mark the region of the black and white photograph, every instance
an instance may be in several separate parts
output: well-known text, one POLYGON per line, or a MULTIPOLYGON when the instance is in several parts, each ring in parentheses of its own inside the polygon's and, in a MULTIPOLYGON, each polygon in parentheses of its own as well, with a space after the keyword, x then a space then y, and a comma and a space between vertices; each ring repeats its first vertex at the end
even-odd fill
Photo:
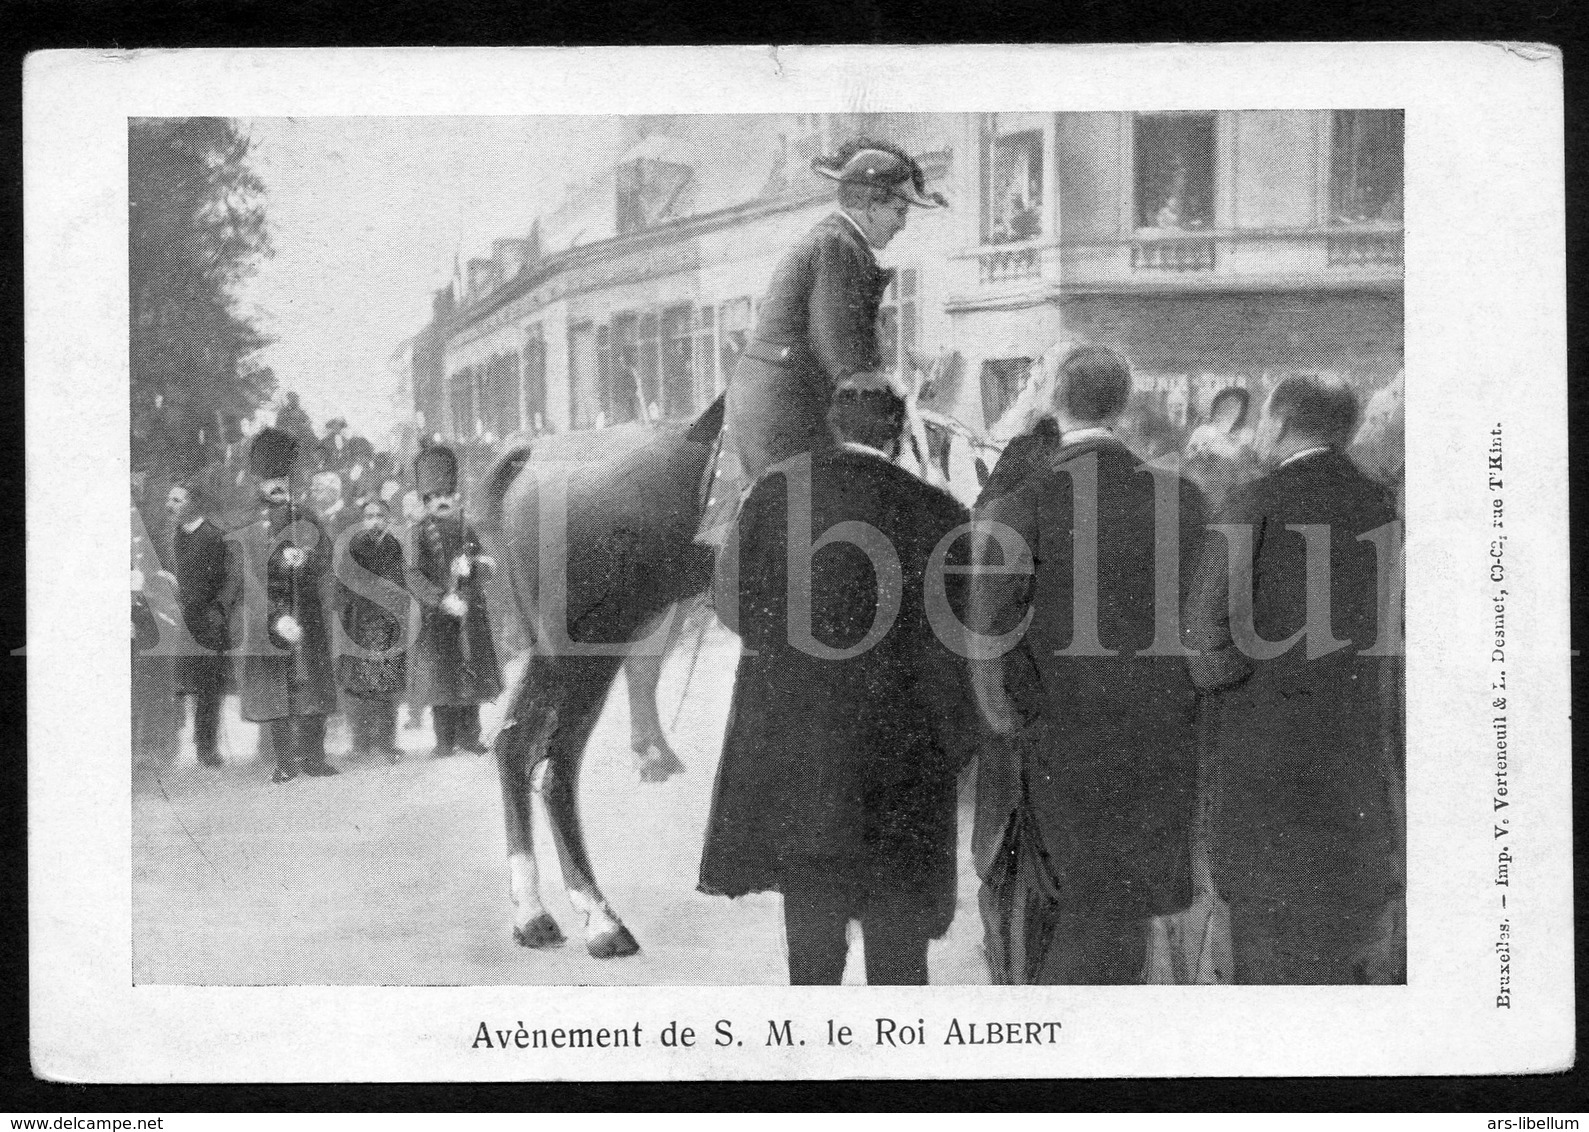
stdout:
MULTIPOLYGON (((38 864, 115 895, 71 946, 155 1041, 147 1055, 85 1058, 46 1023, 61 1072, 117 1079, 304 1072, 346 1026, 408 1048, 376 1075, 627 1077, 1472 1071, 1489 1052, 1449 1034, 1445 1053, 1367 1068, 1361 1058, 1458 1015, 1529 1027, 1525 1068, 1570 1063, 1572 1014, 1537 998, 1571 986, 1566 609, 1562 328, 1541 305, 1507 376, 1488 371, 1470 311, 1521 298, 1493 269, 1454 285, 1448 252, 1494 253, 1447 168, 1460 158, 1450 114, 1430 110, 1467 66, 1560 113, 1560 85, 1436 44, 1398 78, 1386 44, 1203 55, 1232 87, 1101 49, 807 49, 781 61, 692 49, 618 53, 669 78, 598 98, 603 52, 509 52, 467 77, 469 52, 176 56, 91 82, 101 193, 29 198, 50 233, 94 213, 96 337, 29 352, 30 414, 83 422, 72 475, 94 487, 96 611, 119 593, 121 515, 131 557, 128 667, 105 622, 76 687, 102 697, 94 808, 68 816, 65 769, 35 775, 38 864), (952 98, 901 72, 928 60, 982 82, 952 98), (1528 935, 1529 971, 1511 982, 1511 939, 1528 935), (200 1033, 235 1037, 184 1064, 200 1033), (1282 1024, 1313 1041, 1274 1049, 1282 1024), (1067 77, 1045 92, 1043 58, 1067 77)), ((1538 238, 1512 255, 1545 269, 1560 252, 1559 181, 1508 215, 1538 238)), ((33 111, 66 139, 67 80, 95 67, 65 54, 33 72, 33 111)), ((66 282, 42 238, 30 242, 29 301, 58 305, 66 282)), ((81 1012, 44 963, 34 1011, 81 1012)), ((84 641, 33 648, 41 668, 82 655, 84 641)), ((309 1073, 372 1072, 346 1049, 309 1073)), ((63 739, 45 726, 30 741, 30 767, 63 739)), ((41 144, 29 185, 60 178, 41 144)), ((58 928, 96 905, 84 889, 58 928)))

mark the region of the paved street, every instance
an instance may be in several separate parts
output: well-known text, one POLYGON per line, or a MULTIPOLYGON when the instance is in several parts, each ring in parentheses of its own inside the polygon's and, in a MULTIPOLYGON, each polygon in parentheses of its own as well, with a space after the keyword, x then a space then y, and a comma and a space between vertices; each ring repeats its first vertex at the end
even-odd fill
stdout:
MULTIPOLYGON (((621 687, 611 699, 588 750, 580 792, 592 858, 604 891, 643 947, 636 957, 599 963, 580 945, 580 922, 563 896, 549 839, 539 845, 547 905, 571 939, 556 951, 526 951, 511 942, 500 791, 490 756, 432 760, 430 727, 399 732, 406 755, 400 764, 346 758, 346 734, 335 729, 328 745, 341 776, 271 785, 269 764, 255 758, 255 727, 238 719, 235 698, 228 699, 220 770, 196 764, 189 734, 174 765, 136 768, 133 789, 134 977, 140 984, 766 984, 786 981, 778 896, 768 895, 732 901, 697 894, 694 883, 733 678, 737 640, 714 625, 686 690, 687 654, 670 660, 659 695, 666 723, 683 702, 672 740, 688 771, 664 784, 642 784, 628 748, 628 710, 621 687)), ((931 978, 938 983, 986 983, 968 852, 969 812, 962 809, 960 908, 951 931, 930 953, 931 978)), ((846 982, 862 982, 859 948, 853 947, 846 982)), ((486 709, 487 733, 495 729, 496 712, 486 709)))

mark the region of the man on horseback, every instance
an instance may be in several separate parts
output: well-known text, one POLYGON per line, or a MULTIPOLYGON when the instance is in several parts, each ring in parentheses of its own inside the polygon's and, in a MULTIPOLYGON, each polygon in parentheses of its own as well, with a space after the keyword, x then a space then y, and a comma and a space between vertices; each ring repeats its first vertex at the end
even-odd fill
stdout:
POLYGON ((883 370, 877 331, 879 305, 894 273, 879 266, 875 255, 906 227, 909 207, 938 208, 948 204, 940 193, 927 193, 924 172, 910 156, 893 144, 857 139, 845 144, 834 157, 813 162, 813 171, 838 183, 838 209, 820 222, 781 260, 758 312, 755 331, 727 388, 723 451, 738 460, 721 460, 703 527, 703 540, 720 544, 742 493, 771 466, 799 454, 833 446, 826 418, 834 391, 842 384, 855 388, 891 388, 903 396, 896 377, 883 370))

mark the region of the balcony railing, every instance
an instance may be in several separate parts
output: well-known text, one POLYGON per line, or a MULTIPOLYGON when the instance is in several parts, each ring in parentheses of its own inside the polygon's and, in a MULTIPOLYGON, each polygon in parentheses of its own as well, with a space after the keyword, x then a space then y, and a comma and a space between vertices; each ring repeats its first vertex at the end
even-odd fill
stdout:
POLYGON ((1404 262, 1404 234, 1400 231, 1390 232, 1348 232, 1330 235, 1327 240, 1327 262, 1330 267, 1349 267, 1402 266, 1404 262))
POLYGON ((1181 272, 1213 271, 1216 263, 1216 240, 1204 237, 1194 239, 1176 238, 1172 239, 1158 238, 1139 239, 1131 244, 1130 263, 1133 270, 1181 272))
POLYGON ((1041 270, 1041 257, 1038 247, 1024 247, 1017 249, 1004 249, 983 253, 978 256, 978 280, 983 285, 995 284, 1039 277, 1041 270))

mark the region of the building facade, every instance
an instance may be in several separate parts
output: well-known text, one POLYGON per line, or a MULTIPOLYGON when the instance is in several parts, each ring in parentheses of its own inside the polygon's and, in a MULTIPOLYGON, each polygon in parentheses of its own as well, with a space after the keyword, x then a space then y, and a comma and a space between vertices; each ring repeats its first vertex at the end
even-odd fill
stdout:
POLYGON ((1180 427, 1191 423, 1219 387, 1241 383, 1257 391, 1291 371, 1337 375, 1372 392, 1402 366, 1402 118, 1399 111, 1327 110, 658 117, 625 120, 626 154, 606 175, 573 191, 557 213, 536 219, 527 235, 497 239, 490 257, 471 260, 459 291, 438 293, 432 323, 413 340, 414 400, 432 430, 460 443, 492 444, 514 434, 563 432, 694 416, 724 388, 753 328, 757 304, 782 253, 833 206, 833 186, 809 171, 810 158, 857 134, 894 140, 918 156, 933 187, 950 197, 950 210, 912 211, 909 226, 879 258, 897 271, 880 319, 886 354, 957 355, 932 403, 978 431, 987 428, 1016 395, 1031 360, 1058 339, 1114 346, 1134 364, 1139 397, 1180 427))

